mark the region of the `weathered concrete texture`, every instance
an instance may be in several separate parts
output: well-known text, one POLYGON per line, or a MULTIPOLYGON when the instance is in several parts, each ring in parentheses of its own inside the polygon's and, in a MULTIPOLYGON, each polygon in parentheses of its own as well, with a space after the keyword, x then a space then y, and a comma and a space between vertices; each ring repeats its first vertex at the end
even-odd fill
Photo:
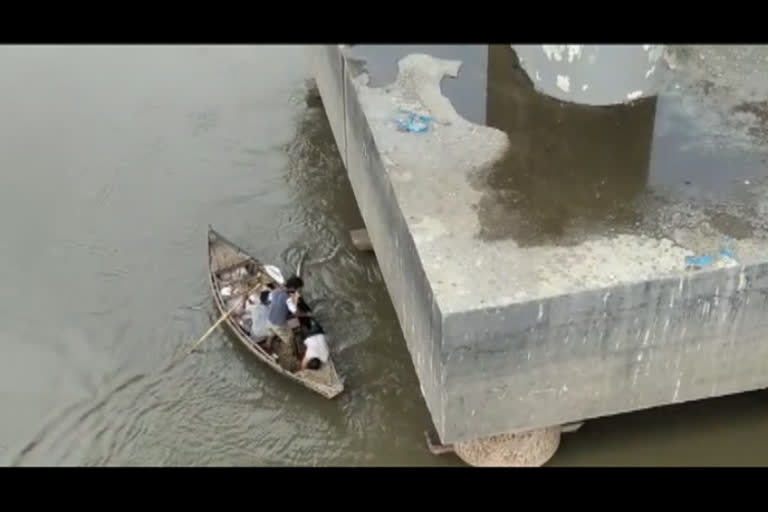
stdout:
MULTIPOLYGON (((365 72, 342 65, 343 78, 328 72, 315 73, 337 141, 346 133, 346 165, 353 188, 407 342, 426 402, 443 443, 548 427, 621 412, 765 387, 768 383, 768 344, 763 342, 768 324, 768 234, 765 218, 768 206, 768 180, 764 165, 752 178, 732 184, 735 191, 732 202, 716 203, 703 196, 687 197, 658 190, 649 196, 643 218, 619 231, 593 232, 571 244, 546 243, 523 246, 511 238, 483 239, 477 208, 484 194, 470 183, 473 175, 491 167, 510 150, 533 151, 536 146, 511 148, 507 134, 494 128, 475 125, 460 117, 440 91, 440 79, 460 73, 461 62, 438 60, 427 55, 410 55, 400 60, 397 80, 381 88, 368 87, 365 72), (736 259, 720 259, 701 271, 686 270, 685 257, 716 250, 725 234, 735 238, 736 259), (433 117, 429 132, 417 134, 399 131, 394 119, 402 108, 433 117)), ((719 126, 726 135, 726 121, 701 114, 699 126, 719 126)), ((325 61, 332 63, 343 57, 340 47, 324 47, 325 61)), ((693 70, 676 78, 683 84, 695 74, 693 70)), ((498 223, 517 221, 500 217, 498 223)), ((761 149, 753 139, 751 150, 761 149)), ((545 187, 558 188, 554 180, 545 187)))
POLYGON ((617 104, 655 95, 658 91, 664 69, 662 58, 664 51, 664 45, 512 45, 518 56, 522 68, 526 71, 538 91, 564 101, 593 105, 606 105, 617 104))

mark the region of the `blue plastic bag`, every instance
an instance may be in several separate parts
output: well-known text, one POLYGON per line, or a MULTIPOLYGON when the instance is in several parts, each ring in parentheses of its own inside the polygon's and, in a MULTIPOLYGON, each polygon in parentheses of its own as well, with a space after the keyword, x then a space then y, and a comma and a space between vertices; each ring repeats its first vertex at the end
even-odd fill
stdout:
POLYGON ((412 133, 424 133, 428 131, 430 127, 432 119, 428 116, 424 116, 408 111, 400 110, 401 116, 396 120, 400 131, 412 133))
POLYGON ((711 255, 693 256, 686 256, 685 261, 686 267, 702 268, 712 264, 716 259, 727 258, 737 261, 733 247, 733 242, 729 237, 725 237, 722 242, 719 250, 716 254, 716 256, 711 255))
POLYGON ((685 263, 687 267, 702 267, 710 265, 715 259, 711 256, 685 256, 685 263))

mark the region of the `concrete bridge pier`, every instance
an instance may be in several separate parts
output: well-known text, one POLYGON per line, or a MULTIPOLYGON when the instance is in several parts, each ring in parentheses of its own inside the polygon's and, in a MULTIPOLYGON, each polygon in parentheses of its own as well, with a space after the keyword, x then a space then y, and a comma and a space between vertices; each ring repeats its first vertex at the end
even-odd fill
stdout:
POLYGON ((565 424, 671 404, 768 387, 766 330, 768 326, 768 225, 757 212, 768 212, 768 183, 763 166, 743 163, 743 158, 762 155, 747 138, 765 127, 729 124, 734 112, 760 111, 746 91, 731 92, 750 77, 754 67, 731 57, 716 61, 732 68, 726 86, 699 93, 693 87, 712 74, 693 58, 671 71, 663 62, 663 46, 495 45, 486 48, 442 47, 433 49, 393 48, 403 55, 376 61, 369 57, 391 48, 312 46, 309 61, 373 249, 399 321, 439 441, 474 466, 535 466, 544 464, 556 453, 565 424), (432 119, 426 130, 402 127, 405 114, 432 119), (657 94, 663 83, 680 83, 688 98, 657 94), (725 187, 710 197, 705 187, 725 187), (488 106, 477 113, 478 98, 488 106), (735 245, 721 251, 724 240, 735 245))

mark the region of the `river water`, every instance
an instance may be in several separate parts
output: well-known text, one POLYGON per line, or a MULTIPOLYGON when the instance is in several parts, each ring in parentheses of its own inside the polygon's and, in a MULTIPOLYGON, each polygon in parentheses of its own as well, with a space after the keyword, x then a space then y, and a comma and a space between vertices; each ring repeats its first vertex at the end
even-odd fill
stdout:
MULTIPOLYGON (((0 465, 461 465, 453 455, 434 457, 426 449, 422 432, 432 424, 375 258, 352 249, 347 232, 363 225, 321 105, 306 85, 307 69, 302 47, 228 46, 12 47, 0 47, 0 163, 2 170, 0 209, 2 286, 0 290, 0 465), (261 258, 290 269, 304 247, 309 247, 306 295, 319 299, 315 307, 332 335, 339 369, 346 377, 346 392, 329 402, 267 371, 219 329, 194 356, 183 357, 184 346, 195 342, 216 318, 206 283, 205 235, 208 223, 261 258)), ((768 406, 762 392, 592 421, 575 434, 566 435, 552 465, 631 464, 765 464, 768 460, 768 406)))

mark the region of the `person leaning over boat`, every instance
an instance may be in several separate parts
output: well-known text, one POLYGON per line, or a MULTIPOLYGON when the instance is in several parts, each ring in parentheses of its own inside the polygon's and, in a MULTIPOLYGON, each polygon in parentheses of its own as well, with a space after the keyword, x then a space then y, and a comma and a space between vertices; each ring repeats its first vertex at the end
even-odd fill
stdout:
POLYGON ((325 334, 322 328, 317 328, 315 331, 310 333, 304 340, 305 350, 301 365, 302 369, 318 370, 323 364, 327 364, 329 359, 329 350, 325 334))
POLYGON ((294 339, 294 333, 288 322, 292 315, 298 316, 310 316, 309 314, 298 311, 295 305, 298 304, 300 291, 303 286, 303 280, 297 276, 292 276, 286 281, 285 289, 278 289, 272 292, 271 302, 269 308, 267 327, 270 334, 278 337, 280 341, 274 349, 278 357, 278 363, 285 369, 292 372, 299 369, 300 363, 297 357, 297 349, 294 339))

